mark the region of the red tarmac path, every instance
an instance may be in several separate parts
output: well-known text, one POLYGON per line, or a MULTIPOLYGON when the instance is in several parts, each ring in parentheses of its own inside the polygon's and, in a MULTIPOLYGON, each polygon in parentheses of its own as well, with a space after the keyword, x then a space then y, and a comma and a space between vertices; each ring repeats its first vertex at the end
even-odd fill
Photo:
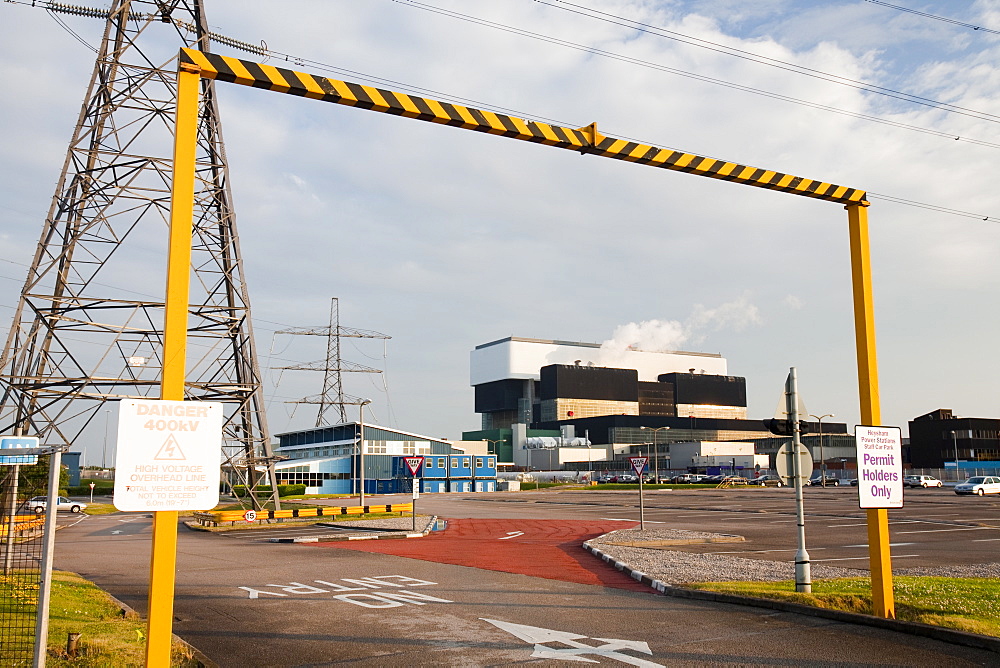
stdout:
POLYGON ((374 552, 422 560, 577 583, 653 593, 652 589, 638 582, 595 557, 583 549, 582 542, 616 529, 630 528, 638 523, 620 521, 597 523, 591 521, 512 519, 447 519, 447 530, 432 533, 423 538, 392 540, 348 541, 310 544, 314 547, 374 552))

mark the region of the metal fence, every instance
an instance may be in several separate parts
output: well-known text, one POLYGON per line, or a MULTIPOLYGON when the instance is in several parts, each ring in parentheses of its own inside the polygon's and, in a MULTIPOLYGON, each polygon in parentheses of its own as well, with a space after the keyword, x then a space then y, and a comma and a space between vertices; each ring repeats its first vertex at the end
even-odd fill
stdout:
POLYGON ((1000 476, 1000 468, 996 467, 989 467, 975 468, 963 466, 957 469, 953 467, 946 468, 910 469, 905 472, 905 475, 925 475, 932 476, 946 483, 956 483, 963 482, 967 479, 974 476, 1000 476))
POLYGON ((18 483, 20 465, 5 465, 0 467, 0 528, 2 567, 0 574, 0 666, 31 666, 33 661, 35 632, 43 546, 44 515, 38 516, 27 505, 28 498, 40 492, 18 483))

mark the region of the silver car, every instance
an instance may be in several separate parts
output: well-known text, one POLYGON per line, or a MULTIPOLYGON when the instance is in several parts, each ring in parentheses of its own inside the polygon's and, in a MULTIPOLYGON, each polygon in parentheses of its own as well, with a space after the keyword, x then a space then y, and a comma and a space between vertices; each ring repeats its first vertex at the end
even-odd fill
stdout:
POLYGON ((988 494, 1000 494, 1000 477, 992 476, 974 476, 959 484, 954 489, 955 493, 960 495, 969 494, 975 494, 981 496, 988 494))
POLYGON ((923 475, 911 475, 903 477, 903 486, 928 488, 929 487, 943 487, 943 482, 931 476, 923 475))
MULTIPOLYGON (((73 501, 66 497, 59 496, 56 500, 56 511, 62 511, 67 510, 74 513, 79 513, 87 507, 85 503, 73 501)), ((29 508, 38 514, 44 513, 47 506, 47 496, 38 496, 32 498, 27 504, 29 508)))

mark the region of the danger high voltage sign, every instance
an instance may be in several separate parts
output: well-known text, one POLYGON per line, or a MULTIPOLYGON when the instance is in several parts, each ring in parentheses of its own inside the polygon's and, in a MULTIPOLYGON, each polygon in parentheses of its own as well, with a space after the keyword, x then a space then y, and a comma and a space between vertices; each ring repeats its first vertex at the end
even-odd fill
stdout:
POLYGON ((124 511, 187 510, 208 510, 216 506, 219 500, 223 413, 222 404, 218 402, 151 400, 130 400, 119 402, 114 506, 124 511))

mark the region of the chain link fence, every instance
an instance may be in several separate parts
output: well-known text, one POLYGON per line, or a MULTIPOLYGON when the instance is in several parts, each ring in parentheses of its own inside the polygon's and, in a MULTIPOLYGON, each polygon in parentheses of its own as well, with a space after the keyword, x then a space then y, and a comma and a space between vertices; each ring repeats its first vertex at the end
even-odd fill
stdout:
POLYGON ((20 465, 0 465, 0 531, 2 567, 0 574, 0 666, 31 666, 33 661, 35 630, 40 582, 43 541, 44 515, 36 515, 27 502, 38 490, 18 479, 20 465))

